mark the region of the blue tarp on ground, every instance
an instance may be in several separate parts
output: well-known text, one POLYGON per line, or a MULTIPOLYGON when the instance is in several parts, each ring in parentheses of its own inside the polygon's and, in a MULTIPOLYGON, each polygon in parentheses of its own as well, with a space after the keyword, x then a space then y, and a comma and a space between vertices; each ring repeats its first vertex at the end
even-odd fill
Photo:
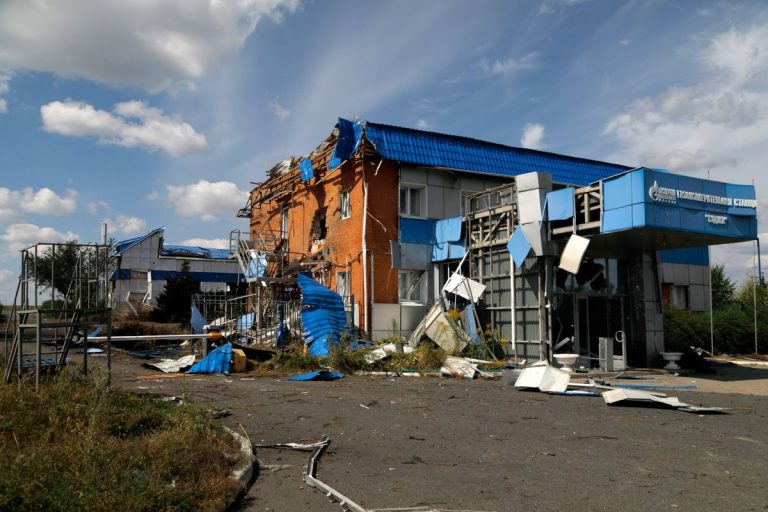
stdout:
POLYGON ((228 373, 230 368, 230 364, 232 356, 232 346, 229 342, 213 350, 202 360, 194 364, 186 373, 228 373))
POLYGON ((288 380, 295 381, 313 381, 311 380, 325 381, 336 380, 343 377, 343 373, 334 371, 324 370, 318 370, 308 373, 295 375, 288 378, 288 380))
POLYGON ((342 298, 335 292, 322 285, 310 277, 309 273, 298 273, 298 283, 302 293, 302 310, 301 315, 302 319, 304 343, 308 346, 308 354, 313 357, 327 357, 330 353, 330 345, 339 343, 339 335, 346 330, 346 315, 342 298))

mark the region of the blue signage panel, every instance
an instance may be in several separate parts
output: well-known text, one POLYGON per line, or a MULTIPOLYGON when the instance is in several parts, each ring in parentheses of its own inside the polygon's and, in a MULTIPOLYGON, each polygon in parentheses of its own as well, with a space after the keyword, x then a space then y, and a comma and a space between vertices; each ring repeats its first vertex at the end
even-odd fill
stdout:
POLYGON ((757 205, 754 186, 728 184, 721 182, 673 174, 668 172, 648 169, 641 169, 613 178, 603 180, 603 210, 601 232, 610 232, 645 227, 747 240, 755 238, 757 234, 756 215, 757 205))

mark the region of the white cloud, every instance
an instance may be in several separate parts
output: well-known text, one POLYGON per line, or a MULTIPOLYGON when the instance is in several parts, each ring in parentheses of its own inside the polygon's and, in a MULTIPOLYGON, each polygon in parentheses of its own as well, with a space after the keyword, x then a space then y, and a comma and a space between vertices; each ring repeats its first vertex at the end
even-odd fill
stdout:
POLYGON ((112 233, 128 235, 134 235, 148 232, 149 231, 147 223, 145 220, 134 216, 127 216, 119 213, 114 219, 108 218, 102 221, 107 223, 109 233, 112 233))
POLYGON ((603 132, 614 137, 623 145, 621 160, 635 164, 669 168, 676 171, 704 173, 708 170, 720 168, 740 169, 741 181, 762 173, 762 169, 747 167, 746 162, 760 155, 764 162, 768 155, 764 134, 768 133, 768 97, 763 80, 768 71, 768 25, 741 32, 733 30, 715 36, 702 52, 702 61, 713 70, 713 74, 700 82, 689 86, 672 87, 655 97, 643 97, 636 99, 628 109, 610 119, 603 132))
POLYGON ((90 214, 94 215, 102 211, 107 212, 110 208, 109 203, 103 200, 98 200, 100 201, 91 202, 86 205, 86 211, 90 214))
POLYGON ((191 238, 183 241, 178 245, 195 246, 207 248, 225 249, 229 249, 229 240, 220 238, 214 239, 195 238, 191 238))
POLYGON ((715 37, 710 41, 710 45, 703 54, 704 62, 717 69, 723 71, 736 83, 740 84, 761 73, 765 73, 768 62, 768 26, 758 26, 742 32, 732 29, 715 37))
POLYGON ((146 103, 136 100, 114 104, 113 113, 97 109, 86 103, 70 101, 55 101, 41 107, 41 113, 44 129, 50 132, 68 136, 81 137, 92 136, 97 138, 100 143, 131 147, 141 147, 151 150, 162 150, 173 156, 177 156, 205 149, 208 145, 205 136, 195 131, 193 127, 177 118, 164 115, 160 109, 149 107, 146 103))
POLYGON ((0 302, 6 305, 12 303, 14 299, 13 294, 16 286, 18 275, 16 273, 6 269, 0 269, 0 302))
POLYGON ((109 84, 136 85, 154 91, 192 84, 226 56, 240 48, 262 18, 267 16, 278 22, 285 13, 295 11, 300 0, 250 0, 228 1, 196 0, 133 1, 103 0, 75 0, 64 2, 5 0, 0 9, 0 66, 10 70, 48 71, 66 77, 78 77, 109 84))
MULTIPOLYGON (((716 35, 701 49, 699 62, 709 74, 694 84, 671 87, 656 96, 638 98, 622 112, 617 113, 605 125, 604 133, 619 142, 621 149, 609 159, 635 165, 666 168, 678 172, 734 183, 754 183, 760 205, 768 203, 766 194, 765 163, 768 159, 768 90, 765 85, 768 78, 768 24, 741 31, 734 29, 716 35)), ((752 243, 721 245, 712 249, 713 263, 725 263, 727 272, 739 279, 751 272, 752 243)), ((768 222, 768 210, 758 209, 758 226, 768 222)), ((766 243, 766 235, 760 237, 766 243)))
POLYGON ((59 216, 73 213, 77 207, 77 191, 68 188, 63 197, 47 187, 36 190, 30 187, 19 190, 13 190, 0 186, 0 220, 5 221, 18 219, 22 213, 59 216))
POLYGON ((425 130, 429 129, 431 125, 430 124, 427 120, 423 119, 418 119, 416 123, 416 128, 418 129, 425 130))
POLYGON ((2 98, 0 98, 0 114, 5 113, 6 113, 8 109, 7 104, 7 100, 2 98))
POLYGON ((269 109, 275 116, 275 117, 281 121, 285 121, 291 115, 291 111, 283 106, 280 102, 279 98, 275 98, 269 105, 269 109))
POLYGON ((238 209, 244 206, 248 197, 248 192, 239 190, 234 183, 225 181, 215 182, 210 182, 206 180, 201 180, 194 184, 179 186, 167 186, 167 199, 174 207, 177 214, 188 217, 195 217, 207 222, 216 221, 222 214, 227 217, 234 217, 238 209))
POLYGON ((627 46, 630 44, 630 41, 626 39, 624 39, 619 42, 620 45, 627 46))
POLYGON ((151 191, 147 193, 145 197, 149 200, 152 201, 159 199, 160 195, 158 191, 156 190, 151 190, 151 191))
POLYGON ((497 60, 490 62, 483 60, 480 62, 480 66, 483 71, 493 74, 509 74, 518 71, 536 69, 540 66, 539 59, 541 54, 538 52, 532 52, 522 57, 497 60))
POLYGON ((10 251, 17 251, 27 247, 36 243, 56 243, 65 242, 78 239, 78 235, 69 231, 62 233, 50 227, 39 227, 33 224, 12 224, 6 228, 5 233, 0 238, 8 243, 10 251))
POLYGON ((527 123, 524 128, 520 143, 522 147, 532 149, 541 149, 542 145, 542 140, 544 136, 545 129, 543 125, 536 123, 527 123))

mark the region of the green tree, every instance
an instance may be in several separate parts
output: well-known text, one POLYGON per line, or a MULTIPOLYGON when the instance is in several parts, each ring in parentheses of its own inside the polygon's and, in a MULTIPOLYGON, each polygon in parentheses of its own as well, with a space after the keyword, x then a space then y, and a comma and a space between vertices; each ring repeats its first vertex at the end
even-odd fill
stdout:
POLYGON ((38 284, 47 289, 52 288, 63 295, 66 295, 78 264, 78 255, 77 240, 70 240, 64 244, 49 247, 41 256, 39 254, 35 265, 27 267, 32 277, 36 274, 38 284))
POLYGON ((756 299, 757 305, 768 305, 768 285, 766 284, 765 277, 761 276, 758 284, 751 276, 745 279, 736 295, 736 300, 743 306, 751 308, 756 299), (757 289, 755 291, 755 285, 757 285, 757 289))
POLYGON ((189 262, 183 261, 180 274, 176 277, 168 277, 163 290, 157 300, 157 307, 152 316, 154 321, 188 324, 190 320, 192 295, 199 291, 200 283, 194 280, 189 269, 189 262))
POLYGON ((726 274, 724 265, 716 265, 711 268, 711 279, 712 305, 714 310, 718 310, 726 308, 735 301, 735 293, 736 289, 735 285, 726 274))

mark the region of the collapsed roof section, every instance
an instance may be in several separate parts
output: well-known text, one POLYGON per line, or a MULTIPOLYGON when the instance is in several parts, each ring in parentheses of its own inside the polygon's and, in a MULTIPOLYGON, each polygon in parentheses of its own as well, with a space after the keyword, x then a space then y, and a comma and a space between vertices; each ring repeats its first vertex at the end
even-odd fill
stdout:
MULTIPOLYGON (((161 240, 159 256, 167 256, 187 258, 215 259, 224 260, 230 259, 230 253, 228 249, 209 248, 197 246, 177 245, 165 244, 161 240)), ((145 240, 157 235, 164 237, 164 226, 151 231, 145 235, 117 242, 114 247, 113 251, 113 255, 118 256, 123 254, 130 249, 145 240)))

